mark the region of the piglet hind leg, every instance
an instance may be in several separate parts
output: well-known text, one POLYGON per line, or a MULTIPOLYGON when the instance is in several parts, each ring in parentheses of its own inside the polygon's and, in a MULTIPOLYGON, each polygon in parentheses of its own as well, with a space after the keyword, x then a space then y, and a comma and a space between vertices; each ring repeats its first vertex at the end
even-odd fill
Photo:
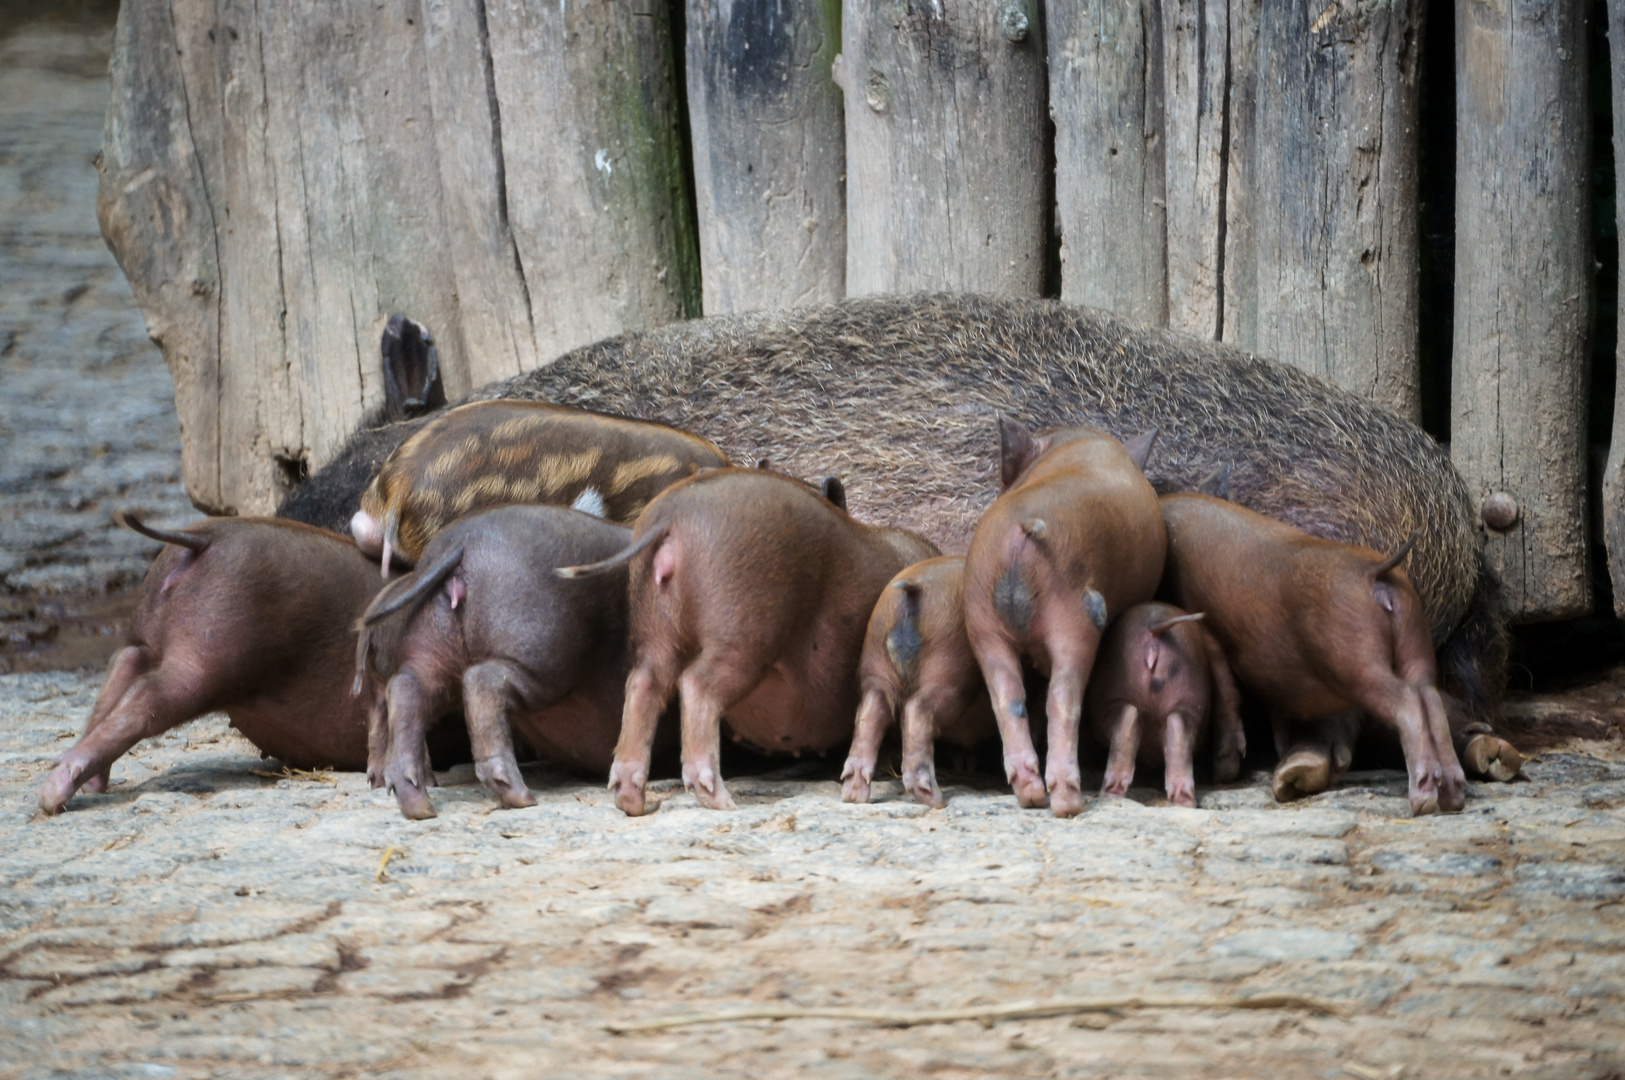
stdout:
POLYGON ((1465 773, 1456 752, 1449 727, 1445 706, 1437 689, 1429 682, 1415 688, 1426 716, 1427 729, 1439 769, 1438 808, 1444 812, 1451 813, 1462 811, 1465 801, 1465 773))
POLYGON ((525 677, 510 664, 502 661, 491 661, 469 668, 463 676, 464 706, 477 777, 507 808, 525 808, 537 804, 521 775, 513 747, 509 715, 520 699, 525 677))
MULTIPOLYGON (((1442 794, 1446 810, 1454 800, 1456 809, 1460 808, 1459 796, 1452 797, 1447 787, 1441 792, 1444 770, 1436 749, 1434 736, 1422 695, 1416 688, 1394 679, 1391 685, 1367 703, 1366 709, 1398 732, 1407 768, 1409 799, 1414 817, 1433 813, 1440 808, 1442 794)), ((1452 747, 1449 756, 1455 759, 1452 747)))
POLYGON ((1124 798, 1132 783, 1140 739, 1139 713, 1135 706, 1125 703, 1111 722, 1109 755, 1101 792, 1102 796, 1124 798))
POLYGON ((622 723, 607 784, 614 793, 615 805, 629 816, 641 816, 648 810, 646 790, 658 723, 675 690, 674 662, 664 658, 641 657, 627 677, 622 723))
POLYGON ((1051 812, 1055 817, 1075 817, 1083 808, 1078 744, 1086 669, 1057 665, 1050 680, 1047 704, 1048 734, 1045 775, 1051 812))
POLYGON ((934 742, 940 705, 928 698, 917 696, 905 703, 902 721, 902 780, 906 791, 920 803, 935 808, 942 808, 947 804, 939 788, 934 765, 934 742))
POLYGON ((880 746, 887 728, 891 725, 894 715, 893 707, 882 689, 874 688, 865 692, 857 712, 853 742, 841 775, 843 801, 851 803, 867 803, 870 798, 870 788, 880 746))
POLYGON ((1028 809, 1047 805, 1047 796, 1032 738, 1019 657, 1007 644, 1000 642, 996 647, 978 655, 992 701, 1003 747, 1003 758, 1007 779, 1011 784, 1019 805, 1028 809))
POLYGON ((1192 729, 1190 722, 1179 713, 1172 713, 1166 718, 1164 728, 1165 791, 1170 804, 1191 808, 1196 806, 1193 767, 1192 729))
POLYGON ((716 810, 737 809, 720 774, 721 719, 727 706, 743 699, 752 687, 752 680, 742 672, 741 667, 702 656, 680 679, 682 771, 685 788, 693 793, 701 806, 716 810))
POLYGON ((410 672, 401 672, 390 680, 387 690, 390 731, 390 752, 385 774, 386 785, 394 791, 401 813, 409 819, 420 820, 436 817, 436 813, 425 789, 433 782, 433 774, 427 769, 426 734, 432 719, 430 704, 422 687, 410 672))
POLYGON ((152 657, 143 649, 133 646, 121 651, 110 665, 108 677, 80 740, 60 757, 39 791, 38 802, 41 810, 50 815, 61 811, 81 786, 93 792, 105 791, 110 765, 143 738, 152 737, 179 725, 202 709, 187 711, 191 702, 170 700, 158 671, 149 670, 152 657))

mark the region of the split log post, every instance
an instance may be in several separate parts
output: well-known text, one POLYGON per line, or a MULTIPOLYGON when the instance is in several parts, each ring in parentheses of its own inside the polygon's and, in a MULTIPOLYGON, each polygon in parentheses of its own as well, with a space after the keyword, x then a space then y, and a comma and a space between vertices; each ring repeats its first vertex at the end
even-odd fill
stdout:
POLYGON ((705 314, 713 314, 831 302, 844 296, 846 250, 844 125, 841 92, 832 80, 831 65, 841 45, 839 0, 687 0, 687 79, 705 314))
MULTIPOLYGON (((1625 304, 1620 309, 1621 331, 1617 340, 1615 360, 1616 377, 1612 434, 1602 485, 1603 520, 1615 615, 1625 619, 1625 304)), ((1625 0, 1609 0, 1607 7, 1613 110, 1613 141, 1615 161, 1616 207, 1625 206, 1625 171, 1620 164, 1625 158, 1625 0)), ((1621 230, 1619 238, 1621 253, 1625 255, 1625 230, 1621 230)))
POLYGON ((103 154, 100 210, 103 227, 176 379, 187 489, 198 507, 217 513, 267 512, 303 470, 323 464, 382 395, 377 338, 390 312, 405 311, 432 327, 451 396, 619 330, 661 324, 698 308, 698 262, 682 168, 673 51, 667 5, 661 1, 490 9, 474 0, 398 0, 374 6, 303 0, 268 6, 239 0, 129 0, 122 6, 113 57, 113 96, 103 154))
POLYGON ((1230 98, 1228 92, 1230 11, 1226 0, 1163 0, 1164 100, 1166 154, 1168 323, 1175 330, 1211 338, 1222 336, 1226 196, 1235 188, 1228 173, 1225 142, 1228 132, 1230 98))
POLYGON ((1485 519, 1505 527, 1487 529, 1486 553, 1504 583, 1503 605, 1516 620, 1532 621, 1578 616, 1590 610, 1586 506, 1586 422, 1587 348, 1593 275, 1589 210, 1590 148, 1584 4, 1579 0, 1477 0, 1456 10, 1457 133, 1456 238, 1451 452, 1473 495, 1486 509, 1485 519))
POLYGON ((1055 124, 1056 208, 1061 234, 1061 299, 1091 306, 1152 326, 1167 325, 1171 312, 1166 244, 1171 239, 1164 199, 1163 16, 1156 0, 1080 0, 1076 3, 1051 3, 1046 6, 1050 109, 1055 124))
POLYGON ((844 0, 841 51, 834 74, 844 93, 847 155, 847 294, 853 296, 937 288, 1037 297, 1042 289, 1049 188, 1044 173, 1045 36, 1035 0, 937 0, 930 4, 893 0, 844 0))

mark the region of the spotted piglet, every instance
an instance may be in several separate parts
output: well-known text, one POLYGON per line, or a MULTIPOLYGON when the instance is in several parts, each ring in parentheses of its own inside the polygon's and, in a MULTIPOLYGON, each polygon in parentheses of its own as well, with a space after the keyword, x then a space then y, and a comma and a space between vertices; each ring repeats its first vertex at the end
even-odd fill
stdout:
POLYGON ((1221 782, 1235 779, 1246 747, 1239 715, 1239 694, 1222 653, 1200 626, 1201 613, 1190 614, 1166 604, 1148 603, 1131 607, 1113 623, 1102 642, 1086 694, 1085 712, 1094 735, 1111 748, 1101 795, 1124 797, 1130 787, 1137 764, 1163 769, 1167 797, 1175 806, 1195 806, 1193 758, 1208 736, 1210 724, 1216 728, 1213 749, 1214 777, 1221 782))

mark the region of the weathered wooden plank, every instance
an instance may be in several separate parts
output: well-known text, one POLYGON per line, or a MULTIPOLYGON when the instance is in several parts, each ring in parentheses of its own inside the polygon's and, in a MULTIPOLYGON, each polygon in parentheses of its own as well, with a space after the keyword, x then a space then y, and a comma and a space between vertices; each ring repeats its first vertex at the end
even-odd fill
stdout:
POLYGON ((843 297, 846 253, 844 125, 841 94, 831 78, 831 64, 841 45, 839 0, 687 0, 686 69, 705 313, 712 314, 829 302, 843 297))
POLYGON ((1488 531, 1486 553, 1505 584, 1504 601, 1510 613, 1525 620, 1578 616, 1591 608, 1587 548, 1584 399, 1592 275, 1589 198, 1589 123, 1584 5, 1578 0, 1475 0, 1456 11, 1457 128, 1456 239, 1451 455, 1479 501, 1504 492, 1516 507, 1515 521, 1488 531))
MULTIPOLYGON (((1613 425, 1602 485, 1603 520, 1615 615, 1625 619, 1625 305, 1620 306, 1621 325, 1616 344, 1615 366, 1616 374, 1613 425)), ((1609 0, 1607 7, 1613 122, 1613 140, 1615 160, 1616 206, 1625 206, 1625 169, 1619 165, 1625 159, 1625 0, 1609 0)), ((1619 235, 1621 253, 1625 255, 1625 229, 1619 235)))
POLYGON ((847 158, 847 295, 930 289, 962 290, 1036 296, 1042 291, 1047 192, 1044 170, 1044 34, 1033 0, 846 0, 843 8, 842 51, 834 75, 844 92, 847 158))
POLYGON ((1256 172, 1255 154, 1270 152, 1257 142, 1257 102, 1260 91, 1257 58, 1257 40, 1263 0, 1229 0, 1227 7, 1227 78, 1225 91, 1224 184, 1221 251, 1223 260, 1218 313, 1220 339, 1244 347, 1253 347, 1258 335, 1258 257, 1254 216, 1269 209, 1255 200, 1253 178, 1256 172))
POLYGON ((1168 324, 1177 330, 1216 339, 1221 335, 1225 228, 1225 200, 1230 186, 1226 162, 1230 14, 1226 0, 1162 0, 1166 161, 1168 324))
POLYGON ((1164 15, 1156 1, 1084 0, 1046 6, 1050 110, 1055 125, 1056 201, 1062 244, 1061 296, 1154 326, 1167 324, 1170 316, 1167 245, 1171 240, 1164 195, 1163 83, 1164 15))
POLYGON ((1349 3, 1307 4, 1294 0, 1267 0, 1261 7, 1255 54, 1259 81, 1254 120, 1256 148, 1249 179, 1256 264, 1257 328, 1252 348, 1287 361, 1415 419, 1419 417, 1416 124, 1422 0, 1359 0, 1349 3))

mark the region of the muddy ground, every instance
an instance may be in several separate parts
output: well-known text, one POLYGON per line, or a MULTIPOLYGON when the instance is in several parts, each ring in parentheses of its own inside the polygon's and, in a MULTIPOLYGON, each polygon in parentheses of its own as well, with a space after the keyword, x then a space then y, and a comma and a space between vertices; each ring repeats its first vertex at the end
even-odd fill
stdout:
POLYGON ((497 811, 465 766, 442 776, 438 819, 411 824, 356 774, 287 774, 212 717, 144 745, 116 765, 108 794, 77 797, 59 818, 38 818, 33 795, 56 754, 77 736, 154 545, 108 526, 112 509, 136 506, 166 525, 195 518, 179 484, 178 438, 168 377, 94 224, 94 168, 106 95, 107 8, 91 4, 25 23, 0 0, 0 622, 0 810, 0 1077, 795 1076, 1607 1077, 1625 1075, 1625 676, 1562 663, 1590 646, 1537 630, 1529 642, 1513 717, 1537 756, 1518 783, 1473 785, 1465 814, 1411 821, 1397 771, 1355 772, 1338 791, 1280 808, 1257 771, 1182 811, 1147 786, 1065 822, 1018 808, 996 776, 948 774, 949 808, 927 812, 885 781, 871 807, 841 805, 828 762, 731 779, 738 813, 706 813, 666 780, 659 811, 638 821, 620 816, 601 787, 530 769, 538 807, 497 811), (863 1009, 894 1021, 933 1011, 1105 997, 1185 1003, 899 1028, 852 1019, 741 1020, 623 1035, 611 1026, 742 1007, 863 1009))

